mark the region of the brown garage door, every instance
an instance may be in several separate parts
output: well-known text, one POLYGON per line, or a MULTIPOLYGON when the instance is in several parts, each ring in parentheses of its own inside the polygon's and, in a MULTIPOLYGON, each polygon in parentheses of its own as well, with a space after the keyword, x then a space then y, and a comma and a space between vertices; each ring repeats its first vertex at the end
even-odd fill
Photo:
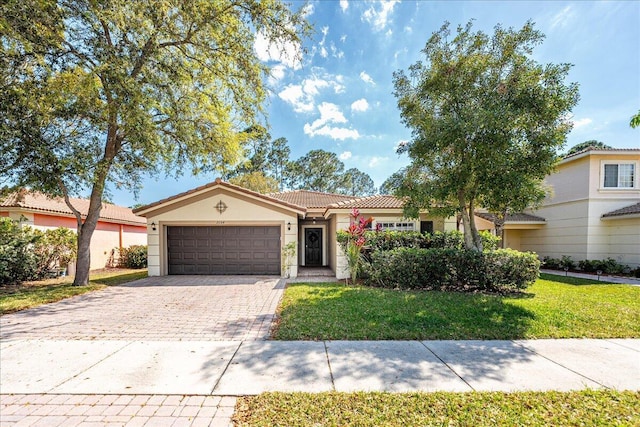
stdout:
POLYGON ((246 275, 257 274, 280 275, 280 240, 281 232, 279 226, 172 226, 167 228, 168 258, 168 275, 218 275, 233 274, 246 275))

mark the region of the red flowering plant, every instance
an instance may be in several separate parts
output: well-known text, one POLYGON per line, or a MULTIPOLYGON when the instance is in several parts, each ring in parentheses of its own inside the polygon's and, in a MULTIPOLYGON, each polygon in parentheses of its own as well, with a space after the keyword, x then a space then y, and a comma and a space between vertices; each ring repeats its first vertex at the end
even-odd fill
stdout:
POLYGON ((367 218, 360 216, 360 211, 355 207, 350 214, 351 217, 350 224, 347 230, 346 249, 345 251, 352 284, 353 282, 354 284, 363 266, 363 259, 362 255, 363 249, 366 243, 366 238, 365 233, 368 227, 373 221, 372 217, 367 218))

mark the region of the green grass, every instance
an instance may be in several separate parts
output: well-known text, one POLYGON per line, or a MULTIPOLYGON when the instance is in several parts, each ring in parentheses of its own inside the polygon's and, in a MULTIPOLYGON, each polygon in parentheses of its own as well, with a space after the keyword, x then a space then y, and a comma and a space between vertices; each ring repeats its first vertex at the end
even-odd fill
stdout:
POLYGON ((101 289, 107 286, 112 286, 147 277, 147 270, 117 269, 90 274, 90 283, 86 286, 72 286, 73 278, 67 277, 31 282, 26 282, 17 286, 0 286, 0 314, 5 314, 22 310, 57 301, 74 296, 101 289))
POLYGON ((524 293, 508 296, 428 291, 402 291, 363 287, 353 287, 338 283, 292 284, 287 288, 279 311, 279 322, 272 338, 283 340, 402 340, 425 339, 517 339, 586 337, 591 338, 619 338, 640 337, 640 287, 610 284, 583 279, 543 274, 541 278, 524 293))
POLYGON ((400 394, 384 393, 268 393, 238 399, 234 420, 237 426, 423 426, 600 426, 618 425, 623 426, 640 425, 640 392, 621 392, 609 390, 595 391, 587 390, 576 392, 529 392, 507 393, 493 392, 475 393, 404 393, 400 394))

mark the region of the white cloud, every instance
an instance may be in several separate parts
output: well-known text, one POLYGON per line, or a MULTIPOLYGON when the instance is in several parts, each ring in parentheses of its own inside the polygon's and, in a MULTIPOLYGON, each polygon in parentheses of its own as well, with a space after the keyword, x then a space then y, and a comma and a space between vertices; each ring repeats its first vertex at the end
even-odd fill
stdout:
POLYGON ((345 151, 339 155, 339 159, 343 161, 350 159, 352 157, 352 153, 349 151, 345 151))
POLYGON ((363 81, 372 85, 375 85, 375 83, 371 76, 366 73, 367 72, 362 71, 359 76, 363 81))
POLYGON ((280 63, 292 69, 297 70, 301 68, 301 61, 302 53, 300 44, 292 42, 278 43, 273 43, 269 42, 268 37, 260 31, 256 36, 254 43, 254 49, 258 58, 262 61, 267 62, 271 61, 280 63))
POLYGON ((413 32, 413 28, 410 26, 405 26, 404 29, 405 32, 409 34, 412 34, 413 32))
POLYGON ((582 118, 584 119, 574 120, 573 121, 573 128, 576 129, 589 125, 591 122, 592 124, 592 119, 590 118, 582 118))
POLYGON ((352 103, 351 106, 352 111, 363 112, 367 111, 369 108, 369 104, 366 99, 362 98, 352 103))
POLYGON ((349 4, 348 0, 340 0, 340 6, 343 12, 346 12, 349 6, 349 4))
POLYGON ((328 52, 327 50, 323 45, 320 49, 320 56, 324 58, 327 58, 328 54, 328 52))
POLYGON ((563 28, 570 24, 573 19, 575 15, 575 11, 573 10, 571 5, 568 5, 555 15, 551 19, 551 28, 554 29, 558 27, 563 28))
POLYGON ((354 139, 358 139, 360 136, 357 130, 348 128, 331 126, 330 124, 342 124, 347 123, 347 120, 337 105, 323 101, 318 107, 320 114, 320 118, 315 120, 312 124, 306 123, 303 128, 305 134, 312 137, 317 136, 327 136, 335 140, 354 139))
POLYGON ((347 39, 347 35, 343 35, 340 37, 340 41, 343 43, 345 43, 347 39))
POLYGON ((372 25, 375 31, 380 31, 386 28, 388 22, 390 18, 390 15, 393 11, 395 4, 400 2, 397 0, 383 0, 378 2, 379 7, 378 9, 373 5, 362 14, 362 19, 372 25))
POLYGON ((334 93, 342 93, 345 89, 342 83, 343 79, 342 76, 330 76, 328 75, 320 77, 314 75, 304 80, 299 84, 291 84, 286 86, 278 95, 282 100, 290 104, 293 108, 295 112, 302 113, 309 113, 315 111, 315 99, 323 89, 333 88, 334 93))
POLYGON ((375 167, 389 159, 386 157, 377 157, 375 156, 371 158, 368 164, 369 167, 371 168, 375 167))
POLYGON ((307 3, 302 11, 302 14, 304 17, 308 17, 314 13, 314 5, 311 3, 307 3))
POLYGON ((284 78, 286 71, 286 66, 282 64, 279 64, 271 68, 271 70, 269 78, 269 84, 274 85, 278 82, 284 78))

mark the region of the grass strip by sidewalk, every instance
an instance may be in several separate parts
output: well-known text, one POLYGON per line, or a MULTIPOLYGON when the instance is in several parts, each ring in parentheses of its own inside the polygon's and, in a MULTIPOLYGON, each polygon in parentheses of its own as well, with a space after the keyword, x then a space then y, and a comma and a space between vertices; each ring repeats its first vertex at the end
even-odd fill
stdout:
POLYGON ((604 390, 586 390, 573 392, 519 392, 513 393, 491 392, 456 393, 390 393, 368 392, 346 393, 327 392, 315 394, 307 393, 266 393, 256 396, 238 398, 234 420, 237 426, 356 426, 360 427, 377 426, 538 426, 569 426, 640 425, 640 392, 604 390))
POLYGON ((543 274, 539 280, 524 293, 509 296, 429 291, 405 291, 344 285, 340 283, 307 283, 288 285, 279 310, 278 324, 273 333, 273 338, 281 340, 404 340, 427 339, 506 339, 567 338, 640 338, 640 287, 610 284, 584 279, 543 274))
POLYGON ((147 270, 116 269, 104 272, 102 271, 90 274, 90 283, 85 286, 73 286, 73 277, 64 277, 24 283, 16 286, 0 286, 0 315, 18 311, 48 303, 54 302, 74 296, 101 289, 106 287, 120 284, 147 277, 147 270))

